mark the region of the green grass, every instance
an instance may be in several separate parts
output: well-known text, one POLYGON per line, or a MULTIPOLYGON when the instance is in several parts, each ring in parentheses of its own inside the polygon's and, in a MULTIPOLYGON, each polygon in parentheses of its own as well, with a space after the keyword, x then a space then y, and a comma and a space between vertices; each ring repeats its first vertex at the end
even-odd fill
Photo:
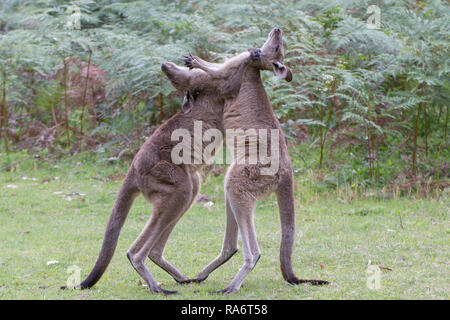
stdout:
MULTIPOLYGON (((143 227, 151 212, 151 208, 142 197, 137 199, 124 226, 115 255, 107 271, 92 290, 59 290, 69 276, 66 272, 70 265, 80 266, 82 279, 92 268, 101 245, 104 228, 121 182, 106 180, 110 174, 125 173, 125 164, 109 164, 92 155, 80 155, 52 164, 33 159, 22 161, 14 172, 0 171, 0 299, 449 299, 449 222, 447 217, 449 206, 445 198, 439 200, 404 198, 385 200, 372 197, 351 201, 342 201, 332 190, 321 195, 314 194, 307 186, 299 184, 296 193, 297 234, 293 257, 294 269, 299 277, 330 280, 333 285, 320 287, 308 285, 291 286, 282 280, 278 257, 280 230, 276 201, 273 196, 258 203, 255 220, 262 257, 237 294, 224 296, 208 294, 227 286, 242 264, 242 251, 238 252, 229 262, 217 270, 202 284, 177 285, 171 277, 148 260, 147 265, 154 276, 166 289, 179 291, 178 295, 165 297, 151 294, 146 288, 138 285, 140 278, 128 262, 125 253, 143 227), (380 290, 371 290, 366 286, 368 263, 387 267, 393 270, 382 270, 380 290), (58 264, 46 265, 49 260, 57 260, 58 264)), ((215 178, 209 177, 202 186, 202 193, 214 197, 214 205, 209 213, 199 202, 195 204, 180 221, 170 238, 164 256, 190 278, 220 252, 225 224, 223 193, 223 176, 215 178)))

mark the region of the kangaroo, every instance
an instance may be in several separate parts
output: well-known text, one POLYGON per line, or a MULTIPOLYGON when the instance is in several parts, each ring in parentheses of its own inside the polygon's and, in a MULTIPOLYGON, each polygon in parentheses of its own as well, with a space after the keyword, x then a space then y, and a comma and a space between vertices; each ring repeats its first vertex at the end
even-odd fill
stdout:
MULTIPOLYGON (((277 196, 282 234, 280 250, 281 271, 284 278, 289 284, 310 283, 316 285, 329 284, 325 280, 304 280, 297 278, 292 268, 291 258, 295 235, 294 182, 292 167, 284 137, 279 121, 275 116, 265 91, 260 75, 260 70, 272 70, 279 77, 289 82, 292 78, 292 72, 289 67, 282 64, 284 57, 284 51, 281 29, 276 28, 271 31, 267 40, 260 50, 261 56, 257 63, 247 65, 244 69, 239 94, 225 103, 223 123, 225 130, 232 129, 275 129, 279 134, 278 139, 279 151, 276 156, 279 160, 278 170, 272 174, 263 174, 268 165, 259 161, 255 164, 251 164, 247 161, 243 163, 238 161, 243 159, 236 158, 227 171, 225 180, 226 202, 226 230, 221 253, 191 280, 199 283, 205 280, 209 274, 230 259, 238 251, 238 232, 240 232, 243 246, 244 263, 228 287, 220 292, 225 293, 231 293, 237 291, 245 278, 255 266, 261 255, 257 240, 253 219, 256 202, 274 192, 277 196)), ((235 65, 248 58, 248 53, 244 52, 233 59, 222 64, 209 63, 197 57, 189 57, 186 61, 186 65, 193 70, 201 69, 216 79, 222 78, 226 73, 227 65, 230 61, 235 65)), ((249 153, 246 149, 241 157, 248 161, 249 153)), ((256 142, 256 149, 262 148, 261 142, 256 142)), ((273 141, 266 143, 269 147, 273 141)), ((235 148, 234 152, 240 153, 235 148)))
MULTIPOLYGON (((138 195, 142 194, 148 202, 153 203, 153 211, 150 219, 141 233, 128 250, 127 256, 132 266, 145 281, 152 293, 172 294, 177 292, 162 289, 151 275, 144 264, 146 257, 150 258, 153 262, 167 272, 180 284, 192 281, 163 258, 164 249, 169 236, 176 224, 193 203, 199 191, 200 184, 198 170, 205 164, 176 164, 172 162, 171 153, 176 143, 171 138, 173 131, 180 128, 187 129, 193 138, 195 120, 202 121, 203 129, 216 128, 223 131, 223 111, 224 99, 236 96, 239 91, 240 83, 245 65, 259 58, 258 51, 252 51, 247 55, 247 59, 240 59, 238 64, 234 63, 232 67, 228 68, 220 79, 214 78, 201 70, 190 70, 185 67, 179 67, 169 62, 162 64, 162 70, 177 89, 185 90, 189 87, 185 95, 181 111, 160 126, 142 146, 134 158, 121 186, 108 221, 101 250, 94 267, 87 278, 77 286, 83 289, 92 287, 102 276, 113 256, 118 240, 120 231, 126 219, 133 202, 138 195)), ((201 151, 205 148, 205 144, 193 147, 201 151)), ((221 141, 213 142, 222 145, 221 141)))

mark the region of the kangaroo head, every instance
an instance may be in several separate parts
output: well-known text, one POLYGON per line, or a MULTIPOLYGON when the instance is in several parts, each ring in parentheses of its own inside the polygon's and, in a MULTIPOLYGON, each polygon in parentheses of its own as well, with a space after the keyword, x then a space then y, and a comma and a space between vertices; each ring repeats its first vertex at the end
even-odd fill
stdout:
POLYGON ((266 70, 273 70, 276 75, 281 78, 289 82, 292 80, 292 73, 291 69, 283 64, 284 56, 284 51, 282 34, 282 30, 278 28, 275 28, 269 33, 268 38, 264 44, 261 48, 262 55, 261 56, 260 65, 261 69, 266 70))
MULTIPOLYGON (((189 89, 193 89, 190 85, 190 79, 192 75, 187 67, 180 67, 171 62, 166 62, 161 65, 161 69, 168 78, 173 86, 177 89, 183 91, 189 89)), ((197 73, 201 73, 203 71, 197 70, 192 70, 197 73)))
POLYGON ((195 69, 190 71, 188 68, 178 66, 173 63, 169 62, 162 63, 161 69, 166 75, 170 81, 173 86, 177 89, 185 92, 185 93, 182 105, 182 112, 186 114, 190 112, 194 105, 195 101, 204 87, 200 85, 203 81, 196 81, 194 84, 191 80, 194 73, 197 77, 204 78, 206 74, 204 71, 195 69))

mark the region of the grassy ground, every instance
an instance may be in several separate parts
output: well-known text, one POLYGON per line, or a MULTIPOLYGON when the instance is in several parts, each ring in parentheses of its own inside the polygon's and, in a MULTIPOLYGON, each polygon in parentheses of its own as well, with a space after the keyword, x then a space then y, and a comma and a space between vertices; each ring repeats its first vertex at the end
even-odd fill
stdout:
MULTIPOLYGON (((83 155, 52 164, 29 158, 13 168, 14 172, 0 171, 0 299, 449 299, 449 204, 445 197, 441 201, 406 198, 384 200, 373 197, 344 202, 333 191, 318 195, 303 185, 297 185, 297 233, 293 259, 294 268, 299 277, 325 279, 332 282, 331 286, 315 287, 310 285, 290 286, 282 280, 278 259, 280 229, 275 198, 271 197, 258 203, 255 220, 262 257, 237 294, 225 296, 207 294, 227 286, 242 263, 241 251, 202 284, 177 285, 169 275, 148 261, 149 270, 165 289, 180 291, 178 295, 166 297, 151 294, 140 283, 140 278, 130 265, 124 254, 137 236, 151 213, 151 208, 141 197, 137 199, 124 226, 116 253, 106 273, 92 290, 59 290, 70 275, 67 271, 69 267, 75 265, 81 268, 81 277, 85 276, 93 266, 101 244, 104 228, 120 184, 112 175, 126 172, 126 165, 98 161, 90 165, 90 155, 83 155), (367 287, 368 265, 382 265, 379 291, 367 287), (47 265, 53 259, 59 263, 47 265)), ((209 212, 200 202, 195 204, 176 227, 167 245, 165 257, 188 276, 193 276, 220 251, 225 224, 223 193, 223 176, 215 178, 209 176, 200 193, 214 197, 214 205, 209 212)))

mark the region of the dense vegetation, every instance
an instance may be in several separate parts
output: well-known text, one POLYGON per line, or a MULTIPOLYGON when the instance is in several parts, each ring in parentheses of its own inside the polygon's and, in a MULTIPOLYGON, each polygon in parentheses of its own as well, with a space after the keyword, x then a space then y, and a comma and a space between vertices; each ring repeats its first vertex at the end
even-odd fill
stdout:
POLYGON ((438 194, 449 184, 449 161, 447 135, 449 90, 449 61, 448 48, 450 9, 447 1, 352 0, 283 1, 279 0, 243 1, 116 1, 112 0, 86 1, 36 1, 8 0, 0 3, 0 99, 1 169, 8 170, 25 155, 17 150, 28 150, 26 156, 52 157, 86 150, 106 153, 114 157, 126 150, 132 155, 153 129, 179 109, 181 99, 159 69, 163 61, 181 62, 179 57, 189 52, 211 61, 217 61, 251 47, 261 46, 272 26, 283 28, 287 52, 286 63, 294 70, 294 81, 290 83, 280 81, 269 73, 264 73, 264 83, 273 106, 291 142, 300 146, 296 151, 299 167, 313 168, 317 178, 331 186, 348 185, 418 188, 438 194), (78 7, 81 15, 80 28, 67 26, 70 15, 77 15, 78 7), (378 5, 381 25, 373 29, 374 11, 368 9, 370 5, 378 5), (14 155, 4 156, 12 150, 14 155))

